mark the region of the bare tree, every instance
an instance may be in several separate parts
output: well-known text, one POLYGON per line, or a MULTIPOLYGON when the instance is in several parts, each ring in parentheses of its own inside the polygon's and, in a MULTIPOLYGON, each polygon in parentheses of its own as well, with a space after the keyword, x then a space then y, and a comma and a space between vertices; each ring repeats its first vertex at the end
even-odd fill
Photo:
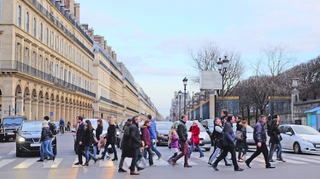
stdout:
MULTIPOLYGON (((224 92, 223 90, 224 95, 228 95, 233 88, 239 83, 241 75, 243 74, 243 67, 240 61, 241 56, 237 52, 229 50, 222 50, 216 45, 212 42, 206 42, 201 48, 195 51, 194 49, 188 49, 190 55, 190 59, 189 61, 191 65, 197 72, 202 71, 212 71, 217 70, 217 61, 223 54, 223 56, 227 56, 229 61, 229 65, 226 72, 223 83, 224 87, 224 92)), ((199 74, 191 76, 191 80, 196 84, 199 83, 199 74)))

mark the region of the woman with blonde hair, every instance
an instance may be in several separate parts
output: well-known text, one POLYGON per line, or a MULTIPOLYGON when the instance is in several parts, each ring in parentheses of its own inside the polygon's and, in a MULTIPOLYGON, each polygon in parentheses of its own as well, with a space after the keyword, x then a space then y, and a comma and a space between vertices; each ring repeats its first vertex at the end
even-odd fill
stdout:
POLYGON ((116 146, 115 148, 116 138, 116 121, 115 123, 116 119, 112 116, 111 116, 108 121, 109 125, 107 132, 107 136, 105 137, 107 140, 103 154, 101 158, 99 159, 104 160, 106 154, 108 149, 108 146, 111 144, 114 154, 114 159, 113 157, 112 161, 116 161, 118 160, 116 146))

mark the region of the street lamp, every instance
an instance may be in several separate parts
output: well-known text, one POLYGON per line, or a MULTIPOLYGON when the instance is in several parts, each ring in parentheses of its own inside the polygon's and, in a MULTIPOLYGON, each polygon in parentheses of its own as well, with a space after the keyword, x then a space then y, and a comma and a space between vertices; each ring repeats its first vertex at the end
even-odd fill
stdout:
POLYGON ((181 93, 182 93, 180 89, 178 93, 179 99, 179 106, 178 107, 179 119, 180 121, 180 116, 181 102, 181 93))
POLYGON ((183 81, 184 89, 184 114, 186 114, 186 88, 188 79, 186 77, 181 81, 183 81))
POLYGON ((218 63, 217 61, 218 69, 218 70, 222 77, 222 108, 224 108, 224 77, 226 73, 228 67, 229 61, 227 58, 227 56, 225 56, 225 57, 222 61, 220 57, 218 63))

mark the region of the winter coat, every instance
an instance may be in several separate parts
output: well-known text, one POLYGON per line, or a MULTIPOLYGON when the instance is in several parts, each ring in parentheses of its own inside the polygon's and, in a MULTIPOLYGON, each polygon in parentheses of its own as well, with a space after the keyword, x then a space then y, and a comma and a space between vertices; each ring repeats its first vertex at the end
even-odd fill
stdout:
POLYGON ((41 141, 45 141, 51 139, 50 136, 51 131, 50 131, 49 127, 42 127, 41 137, 41 141))
POLYGON ((157 139, 156 128, 156 127, 153 117, 150 121, 151 123, 150 127, 148 129, 150 134, 150 138, 153 139, 157 139))
POLYGON ((256 143, 261 142, 266 142, 267 137, 266 134, 264 127, 265 124, 260 121, 258 121, 255 126, 254 128, 254 132, 253 136, 256 143))
POLYGON ((141 146, 140 132, 139 131, 138 124, 134 122, 130 125, 129 130, 130 128, 130 135, 129 144, 130 148, 135 149, 140 148, 141 146))
POLYGON ((184 142, 188 140, 188 136, 187 129, 185 124, 186 122, 182 120, 181 119, 179 125, 178 123, 177 131, 179 138, 179 140, 184 141, 184 142))
POLYGON ((98 125, 96 129, 96 137, 99 141, 100 139, 100 135, 102 134, 103 128, 101 125, 98 125))
POLYGON ((280 131, 278 127, 278 125, 273 125, 271 128, 271 133, 269 142, 275 144, 279 144, 281 140, 280 131))
POLYGON ((93 130, 90 131, 89 128, 86 128, 84 132, 83 139, 83 146, 91 146, 93 143, 93 130))
POLYGON ((150 135, 148 128, 148 126, 144 125, 139 128, 141 128, 142 136, 142 141, 144 141, 145 146, 148 146, 145 148, 150 148, 151 144, 150 135))
POLYGON ((170 136, 172 137, 171 140, 170 147, 173 148, 179 148, 178 137, 179 136, 174 135, 170 136))
POLYGON ((133 149, 132 151, 129 145, 130 135, 130 125, 129 125, 125 127, 124 131, 123 135, 124 134, 121 140, 121 146, 122 152, 121 156, 124 157, 133 157, 133 149), (126 135, 127 134, 129 135, 126 135))
POLYGON ((223 146, 231 146, 235 147, 236 145, 235 140, 236 142, 235 137, 232 125, 229 121, 227 121, 224 126, 223 131, 223 142, 222 140, 223 146))
POLYGON ((199 137, 200 131, 200 127, 199 129, 198 125, 194 126, 191 126, 189 130, 190 133, 191 131, 191 136, 190 141, 191 139, 191 144, 195 145, 199 145, 200 141, 199 137))
POLYGON ((109 125, 107 132, 107 137, 106 135, 107 139, 107 142, 110 144, 115 144, 116 140, 116 126, 114 125, 109 125))
POLYGON ((243 132, 242 133, 242 137, 244 138, 240 139, 237 139, 237 147, 241 147, 242 148, 246 147, 246 137, 247 139, 246 131, 246 127, 243 127, 245 126, 239 124, 239 129, 238 127, 239 131, 243 132))

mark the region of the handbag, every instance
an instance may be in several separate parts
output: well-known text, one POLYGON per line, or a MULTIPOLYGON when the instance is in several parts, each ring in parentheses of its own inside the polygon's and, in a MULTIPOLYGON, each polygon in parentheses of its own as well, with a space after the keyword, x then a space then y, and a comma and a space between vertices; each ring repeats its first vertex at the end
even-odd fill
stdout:
POLYGON ((95 135, 93 134, 94 145, 95 143, 96 145, 99 141, 95 135))
POLYGON ((237 130, 235 136, 236 139, 241 140, 243 139, 243 135, 242 131, 237 130))
POLYGON ((136 162, 138 163, 136 163, 139 168, 143 168, 147 167, 147 162, 145 158, 143 157, 142 157, 136 162))

